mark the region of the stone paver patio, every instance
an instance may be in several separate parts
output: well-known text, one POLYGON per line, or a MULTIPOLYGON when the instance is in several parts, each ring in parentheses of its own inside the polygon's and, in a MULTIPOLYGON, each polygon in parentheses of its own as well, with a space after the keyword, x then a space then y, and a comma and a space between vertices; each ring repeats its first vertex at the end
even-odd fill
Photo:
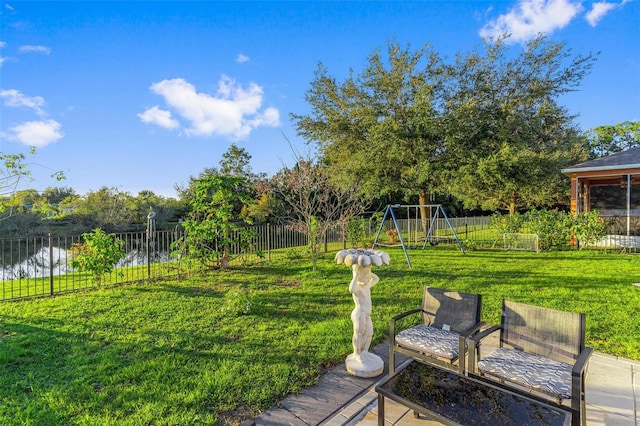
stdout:
MULTIPOLYGON (((314 425, 337 426, 360 426, 377 425, 377 395, 374 390, 375 384, 385 376, 388 362, 388 345, 384 343, 375 347, 372 352, 376 353, 385 360, 385 371, 382 376, 368 379, 350 376, 343 365, 337 367, 323 376, 317 385, 304 391, 300 394, 287 397, 270 410, 260 415, 257 419, 245 421, 242 426, 310 426, 314 425)), ((595 352, 590 361, 586 385, 587 426, 640 426, 640 362, 633 361, 595 352)), ((439 423, 423 419, 415 419, 412 412, 406 408, 387 399, 385 405, 385 424, 403 426, 431 426, 439 423)), ((397 359, 398 365, 403 359, 397 359)))

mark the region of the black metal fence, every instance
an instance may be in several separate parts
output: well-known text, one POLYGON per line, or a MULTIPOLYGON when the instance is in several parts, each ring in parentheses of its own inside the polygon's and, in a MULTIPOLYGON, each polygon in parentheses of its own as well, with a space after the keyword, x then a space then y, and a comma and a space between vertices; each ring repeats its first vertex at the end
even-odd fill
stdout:
MULTIPOLYGON (((57 236, 50 235, 41 237, 0 239, 0 300, 46 296, 95 287, 97 283, 94 276, 89 273, 75 270, 71 267, 72 247, 83 242, 82 236, 57 236)), ((187 260, 172 254, 172 244, 184 235, 180 227, 170 231, 138 232, 122 233, 114 235, 124 242, 126 256, 116 264, 114 269, 100 278, 100 285, 104 286, 162 278, 178 277, 193 272, 196 266, 187 260)), ((239 244, 230 246, 231 264, 244 265, 290 257, 299 257, 308 252, 308 237, 284 224, 264 224, 250 227, 255 235, 250 249, 242 248, 239 244)), ((337 251, 351 245, 347 241, 346 233, 340 226, 334 226, 321 238, 319 250, 324 252, 337 251)), ((478 237, 480 230, 489 226, 488 218, 451 219, 461 234, 460 238, 478 237)), ((365 234, 372 243, 379 225, 366 221, 365 234)), ((415 225, 407 219, 398 219, 399 226, 408 233, 415 225)), ((389 229, 393 224, 387 223, 384 228, 389 229)), ((231 235, 232 239, 237 239, 235 235, 231 235)))
MULTIPOLYGON (((4 300, 51 295, 95 287, 95 277, 88 273, 75 270, 70 266, 72 246, 83 242, 81 236, 49 236, 45 237, 0 239, 0 300, 4 300)), ((120 260, 112 272, 101 277, 100 285, 104 286, 155 279, 177 277, 193 272, 196 267, 186 259, 172 254, 172 244, 184 235, 180 228, 168 231, 138 232, 116 234, 125 244, 125 257, 120 260)), ((230 246, 231 265, 244 265, 290 257, 299 257, 308 251, 308 237, 284 224, 265 224, 249 227, 255 234, 250 250, 239 246, 230 246)), ((434 224, 432 237, 443 243, 455 243, 455 235, 467 247, 502 247, 502 239, 491 226, 491 217, 449 218, 451 227, 441 218, 434 224)), ((356 244, 348 241, 346 231, 337 225, 321 237, 320 251, 327 252, 337 251, 356 244)), ((398 219, 398 225, 406 245, 418 245, 424 243, 424 231, 417 219, 398 219)), ((398 245, 392 239, 394 225, 390 220, 381 227, 372 221, 364 221, 364 233, 368 244, 373 243, 377 233, 381 231, 380 243, 392 245, 398 245)), ((609 235, 600 246, 636 253, 640 251, 640 236, 609 235)))
MULTIPOLYGON (((50 295, 83 289, 96 286, 95 277, 89 273, 76 271, 69 265, 72 259, 71 248, 76 244, 82 244, 82 236, 48 236, 43 237, 0 239, 0 252, 2 256, 0 267, 0 300, 50 295)), ((101 277, 100 284, 105 286, 126 282, 132 282, 155 278, 175 276, 189 272, 189 265, 178 258, 170 259, 170 248, 173 241, 181 236, 181 232, 169 231, 154 232, 153 238, 148 238, 146 232, 125 233, 115 235, 125 243, 125 257, 118 262, 112 272, 101 277)))

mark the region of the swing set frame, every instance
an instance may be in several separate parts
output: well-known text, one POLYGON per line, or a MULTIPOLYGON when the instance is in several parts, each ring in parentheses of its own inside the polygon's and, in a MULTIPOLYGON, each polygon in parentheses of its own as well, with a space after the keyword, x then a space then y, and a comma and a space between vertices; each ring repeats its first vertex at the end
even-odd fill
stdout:
MULTIPOLYGON (((378 246, 383 246, 379 242, 379 238, 385 225, 386 220, 390 218, 393 223, 406 259, 409 267, 412 267, 411 261, 407 249, 394 209, 407 208, 408 212, 407 218, 409 226, 408 238, 410 243, 411 237, 411 219, 409 216, 409 210, 416 207, 416 221, 417 223, 419 208, 429 208, 432 213, 428 229, 424 238, 424 242, 422 246, 423 251, 428 243, 435 245, 431 240, 437 236, 434 235, 435 227, 439 218, 444 219, 455 240, 463 255, 466 255, 463 245, 454 229, 441 204, 413 205, 406 205, 396 204, 394 205, 387 205, 385 211, 384 215, 379 227, 374 241, 371 248, 374 249, 378 246)), ((416 237, 413 242, 418 242, 416 237)), ((419 228, 416 224, 416 230, 419 228)), ((417 243, 414 247, 417 248, 417 243)))

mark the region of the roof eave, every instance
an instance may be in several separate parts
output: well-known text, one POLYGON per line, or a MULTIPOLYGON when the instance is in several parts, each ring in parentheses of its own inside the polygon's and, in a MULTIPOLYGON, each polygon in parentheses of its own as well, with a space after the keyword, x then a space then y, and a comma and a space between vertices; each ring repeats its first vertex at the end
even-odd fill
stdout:
POLYGON ((566 174, 573 173, 588 172, 601 171, 618 170, 623 175, 628 173, 624 173, 624 169, 640 168, 640 163, 632 164, 620 166, 621 165, 613 166, 587 167, 582 168, 578 167, 579 168, 573 168, 561 169, 561 172, 566 174))

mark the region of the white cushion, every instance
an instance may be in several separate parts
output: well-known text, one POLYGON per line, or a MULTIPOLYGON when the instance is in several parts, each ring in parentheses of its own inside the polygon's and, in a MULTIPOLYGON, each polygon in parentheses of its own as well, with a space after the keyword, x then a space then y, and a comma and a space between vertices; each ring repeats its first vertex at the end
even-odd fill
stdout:
POLYGON ((572 366, 561 362, 555 361, 536 355, 529 354, 519 350, 504 348, 500 348, 478 362, 480 372, 498 377, 505 380, 510 381, 528 388, 537 390, 556 398, 565 399, 571 399, 571 378, 572 366))
POLYGON ((451 331, 446 331, 442 329, 435 327, 423 325, 417 325, 402 331, 396 335, 396 342, 401 346, 407 348, 429 355, 434 355, 452 360, 458 357, 459 343, 459 334, 451 331))

